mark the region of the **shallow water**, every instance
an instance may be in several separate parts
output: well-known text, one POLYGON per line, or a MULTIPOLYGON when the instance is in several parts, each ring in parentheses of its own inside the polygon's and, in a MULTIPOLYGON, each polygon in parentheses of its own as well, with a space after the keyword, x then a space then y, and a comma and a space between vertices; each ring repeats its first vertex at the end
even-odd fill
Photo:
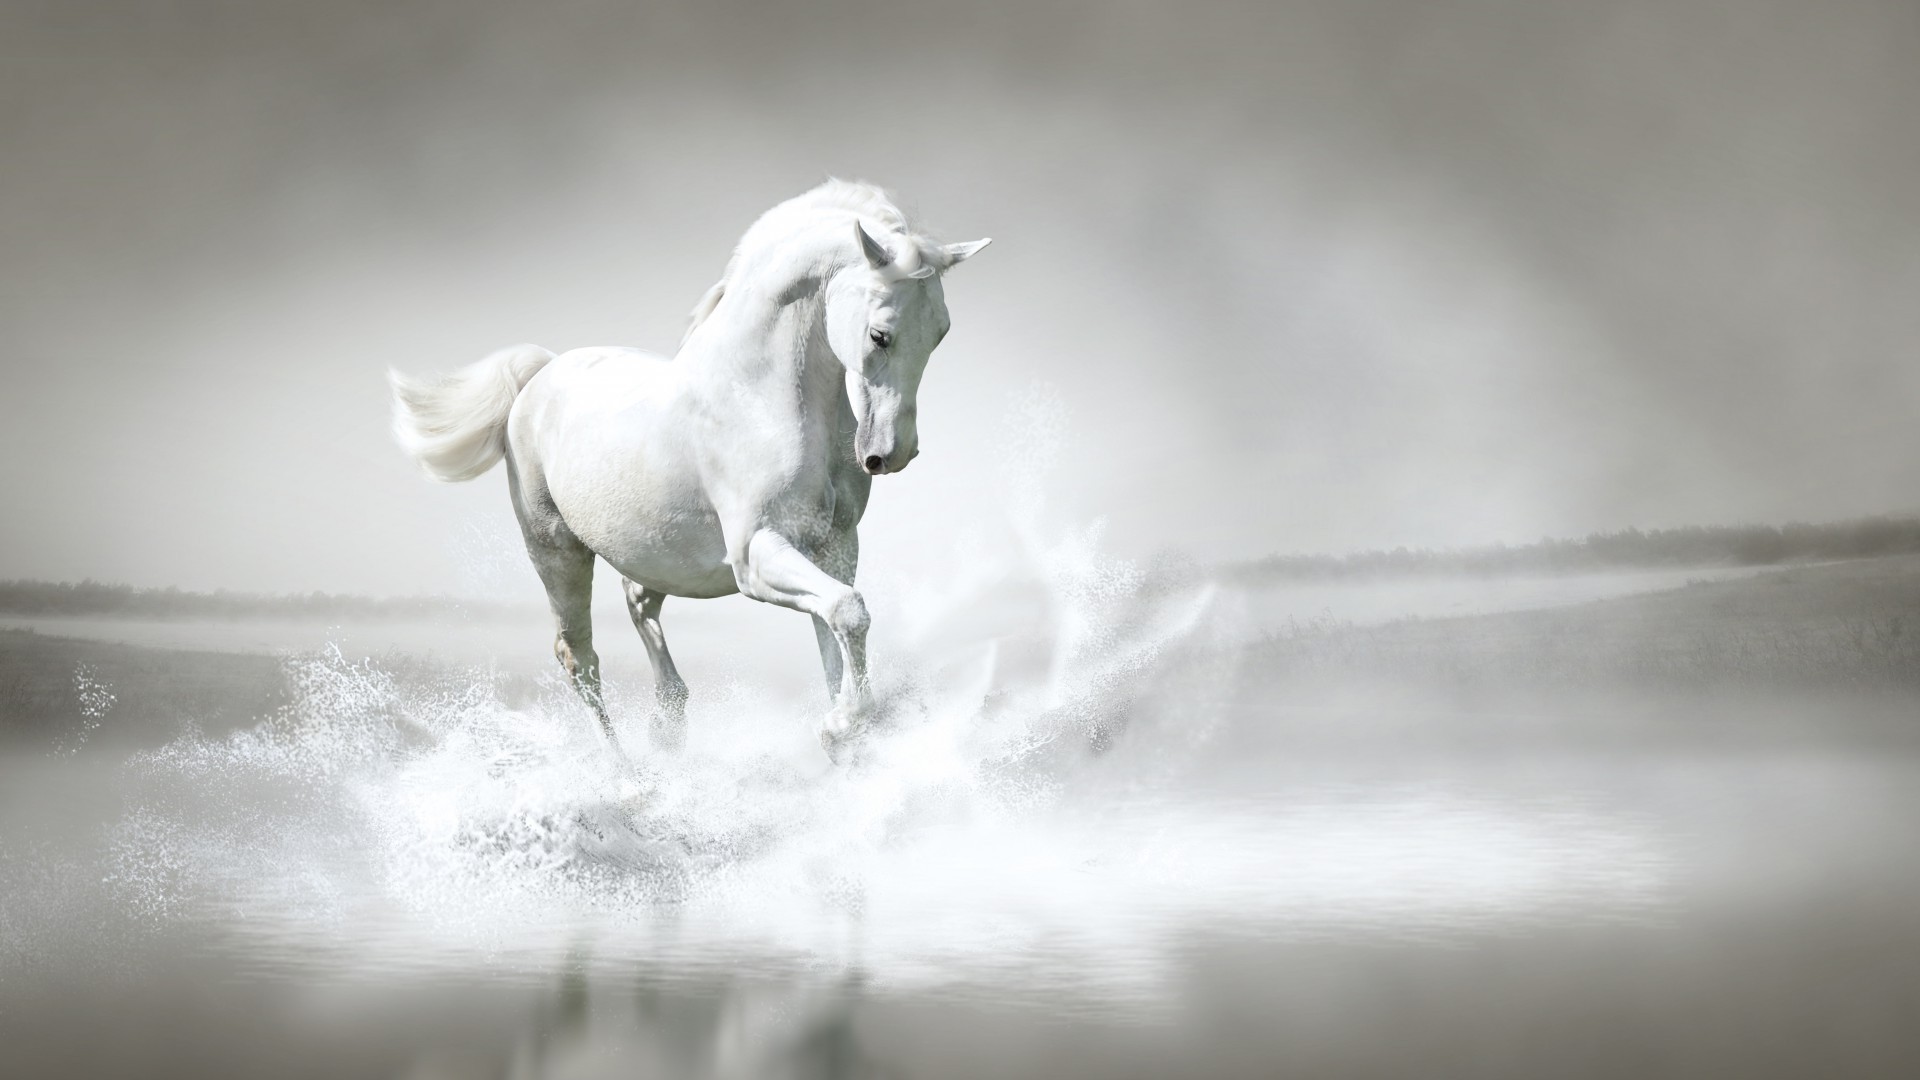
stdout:
MULTIPOLYGON (((1086 573, 1054 576, 1015 634, 933 619, 878 649, 885 718, 850 765, 830 767, 811 736, 825 697, 774 669, 696 685, 687 747, 674 754, 648 750, 643 680, 624 679, 615 703, 632 764, 609 756, 578 706, 551 680, 531 698, 506 692, 498 663, 424 670, 334 647, 292 662, 290 708, 229 736, 184 735, 137 754, 82 742, 0 759, 0 1036, 21 1075, 716 1076, 1410 1075, 1887 1075, 1919 1062, 1920 864, 1909 835, 1920 813, 1920 744, 1884 724, 1846 722, 1865 702, 1777 703, 1766 725, 1720 715, 1703 739, 1703 702, 1638 700, 1630 724, 1582 702, 1517 704, 1526 722, 1416 698, 1303 700, 1267 679, 1238 647, 1268 616, 1244 597, 1204 589, 1151 595, 1125 567, 1084 561, 1086 573)), ((138 688, 75 683, 101 712, 139 713, 138 688)))

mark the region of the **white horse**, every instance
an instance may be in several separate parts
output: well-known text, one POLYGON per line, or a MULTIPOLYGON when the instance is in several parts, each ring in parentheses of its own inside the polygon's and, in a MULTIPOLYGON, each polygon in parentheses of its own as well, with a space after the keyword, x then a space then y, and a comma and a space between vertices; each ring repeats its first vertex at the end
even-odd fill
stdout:
POLYGON ((678 352, 671 360, 631 348, 585 347, 558 356, 531 344, 503 350, 454 373, 423 381, 392 373, 396 438, 435 480, 468 481, 505 456, 512 504, 556 621, 555 654, 611 741, 590 622, 590 595, 596 554, 624 576, 629 611, 649 653, 659 709, 653 727, 656 741, 672 745, 683 731, 687 691, 670 657, 658 617, 665 596, 709 598, 737 593, 812 615, 832 703, 820 737, 831 755, 864 726, 872 711, 865 648, 870 616, 854 582, 861 520, 874 476, 901 471, 917 454, 916 395, 929 355, 950 328, 941 274, 990 242, 939 245, 918 234, 882 190, 834 179, 767 212, 740 239, 722 279, 699 301, 678 352))

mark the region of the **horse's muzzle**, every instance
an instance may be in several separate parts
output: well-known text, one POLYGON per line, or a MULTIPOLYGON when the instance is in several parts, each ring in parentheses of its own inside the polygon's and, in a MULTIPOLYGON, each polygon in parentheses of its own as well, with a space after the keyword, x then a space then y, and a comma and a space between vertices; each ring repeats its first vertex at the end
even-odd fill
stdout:
POLYGON ((869 454, 861 459, 862 468, 870 475, 876 476, 903 471, 920 453, 917 447, 903 456, 897 453, 887 454, 869 454))

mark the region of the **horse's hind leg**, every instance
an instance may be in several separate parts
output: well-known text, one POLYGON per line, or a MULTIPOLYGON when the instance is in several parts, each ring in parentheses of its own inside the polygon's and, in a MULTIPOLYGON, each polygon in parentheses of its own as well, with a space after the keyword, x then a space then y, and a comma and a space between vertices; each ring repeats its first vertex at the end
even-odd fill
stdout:
POLYGON ((627 579, 623 585, 630 615, 646 647, 653 672, 657 709, 650 731, 652 742, 662 748, 677 748, 684 740, 688 690, 674 664, 665 640, 659 617, 665 595, 627 579))
POLYGON ((590 707, 609 742, 618 745, 605 704, 597 654, 593 647, 590 614, 593 557, 588 551, 583 558, 535 555, 534 561, 547 588, 556 626, 555 655, 579 696, 590 707))
POLYGON ((619 754, 619 744, 605 706, 597 654, 593 648, 590 609, 595 554, 574 536, 559 516, 557 511, 539 495, 525 490, 517 471, 509 462, 509 487, 530 558, 547 592, 556 627, 554 653, 577 693, 594 713, 610 745, 619 754))

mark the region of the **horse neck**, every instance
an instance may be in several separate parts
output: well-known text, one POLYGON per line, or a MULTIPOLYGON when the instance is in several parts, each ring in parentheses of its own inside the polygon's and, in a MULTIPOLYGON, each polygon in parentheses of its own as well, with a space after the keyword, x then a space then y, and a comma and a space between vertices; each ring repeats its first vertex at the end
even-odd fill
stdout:
POLYGON ((838 424, 840 413, 848 408, 843 368, 827 342, 825 316, 827 290, 831 271, 790 280, 749 280, 730 287, 724 301, 728 311, 716 310, 710 318, 723 317, 708 338, 700 366, 714 377, 714 384, 729 393, 743 389, 758 396, 773 415, 786 415, 809 436, 829 437, 838 424))

